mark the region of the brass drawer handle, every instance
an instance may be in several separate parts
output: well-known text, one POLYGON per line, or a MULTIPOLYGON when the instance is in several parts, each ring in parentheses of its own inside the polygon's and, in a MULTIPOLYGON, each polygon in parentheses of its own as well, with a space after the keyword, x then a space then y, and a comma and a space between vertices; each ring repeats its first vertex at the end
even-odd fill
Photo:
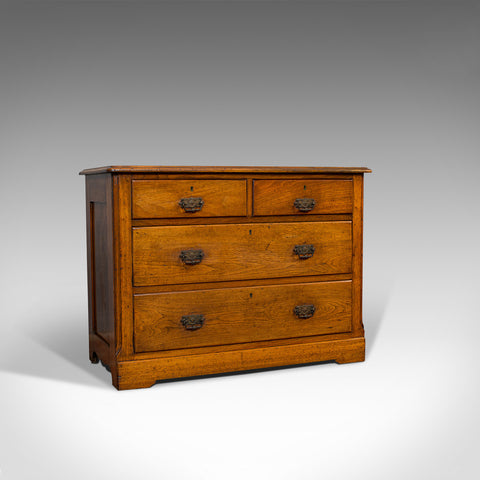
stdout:
POLYGON ((203 250, 199 249, 192 249, 188 250, 182 250, 179 256, 179 257, 184 264, 189 265, 195 265, 200 263, 204 257, 204 253, 203 250))
POLYGON ((199 197, 188 197, 186 198, 182 198, 178 203, 179 205, 185 212, 190 213, 196 212, 201 210, 204 204, 203 198, 199 197))
POLYGON ((305 304, 303 305, 299 305, 294 307, 294 313, 298 318, 303 319, 309 318, 313 316, 316 310, 314 305, 310 304, 305 304))
POLYGON ((186 330, 196 330, 200 328, 204 325, 205 319, 204 315, 198 314, 191 314, 193 315, 188 315, 182 316, 181 321, 181 322, 183 326, 186 330))
POLYGON ((304 212, 308 212, 312 210, 315 206, 316 205, 316 201, 312 198, 298 198, 294 201, 294 205, 299 211, 304 212))
POLYGON ((298 255, 300 259, 307 259, 313 256, 315 249, 314 245, 309 244, 305 244, 303 245, 296 245, 294 248, 294 253, 298 255))

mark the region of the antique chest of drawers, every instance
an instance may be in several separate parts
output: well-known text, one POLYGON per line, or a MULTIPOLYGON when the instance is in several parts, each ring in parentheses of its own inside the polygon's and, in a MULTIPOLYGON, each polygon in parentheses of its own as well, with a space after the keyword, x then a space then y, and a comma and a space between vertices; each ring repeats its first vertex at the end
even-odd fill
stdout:
POLYGON ((100 360, 111 372, 113 385, 119 389, 149 387, 159 380, 327 361, 346 363, 364 360, 365 348, 362 311, 363 174, 371 171, 367 168, 303 167, 164 167, 118 166, 84 170, 86 185, 90 360, 95 363, 100 360))

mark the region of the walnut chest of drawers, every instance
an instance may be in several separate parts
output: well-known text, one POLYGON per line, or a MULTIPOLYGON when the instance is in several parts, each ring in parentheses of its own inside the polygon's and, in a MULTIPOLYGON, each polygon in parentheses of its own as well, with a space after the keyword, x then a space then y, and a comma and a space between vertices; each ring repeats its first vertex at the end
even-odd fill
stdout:
POLYGON ((86 180, 90 360, 95 363, 100 360, 111 372, 113 385, 119 389, 149 387, 159 380, 327 361, 344 363, 364 360, 365 346, 362 319, 362 270, 363 174, 371 171, 365 168, 279 167, 160 167, 118 166, 83 170, 86 180))

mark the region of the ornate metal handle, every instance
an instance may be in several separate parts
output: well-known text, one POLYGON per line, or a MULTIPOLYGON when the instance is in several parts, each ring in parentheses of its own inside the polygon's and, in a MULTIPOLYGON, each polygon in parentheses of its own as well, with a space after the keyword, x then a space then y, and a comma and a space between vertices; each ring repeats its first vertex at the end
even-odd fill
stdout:
POLYGON ((188 315, 182 316, 181 321, 182 324, 186 330, 196 330, 202 327, 205 321, 205 317, 203 315, 199 314, 191 314, 193 315, 188 315))
POLYGON ((312 198, 298 198, 294 201, 294 205, 299 211, 303 212, 307 212, 310 211, 315 207, 316 203, 316 201, 312 198))
POLYGON ((314 305, 312 304, 305 304, 303 305, 299 305, 294 307, 294 313, 298 318, 303 319, 309 318, 313 316, 316 310, 314 305))
POLYGON ((204 204, 203 198, 199 197, 188 197, 186 198, 182 198, 178 203, 181 208, 186 212, 191 213, 196 212, 201 210, 204 204))
POLYGON ((179 256, 179 257, 184 264, 191 265, 195 265, 200 263, 204 257, 204 253, 203 250, 199 249, 192 249, 188 250, 182 250, 179 256))
POLYGON ((294 248, 294 253, 298 255, 300 259, 307 259, 313 256, 315 249, 314 245, 309 244, 305 244, 303 245, 296 245, 294 248))

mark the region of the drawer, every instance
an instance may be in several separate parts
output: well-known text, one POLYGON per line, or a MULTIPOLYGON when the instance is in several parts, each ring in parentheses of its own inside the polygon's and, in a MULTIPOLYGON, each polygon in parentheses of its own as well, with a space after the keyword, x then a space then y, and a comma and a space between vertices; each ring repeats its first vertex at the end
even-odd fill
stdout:
POLYGON ((221 289, 166 293, 136 295, 134 299, 134 326, 135 352, 141 352, 237 343, 338 333, 351 331, 352 311, 352 288, 351 281, 341 281, 270 286, 241 287, 221 289))
POLYGON ((244 216, 247 212, 247 195, 246 180, 132 180, 132 212, 133 218, 176 218, 230 216, 244 216))
POLYGON ((266 223, 178 226, 139 227, 133 229, 133 271, 134 285, 139 286, 170 284, 180 284, 218 281, 345 273, 350 273, 352 268, 352 224, 348 221, 337 222, 312 222, 266 223))
POLYGON ((290 180, 255 180, 253 189, 254 193, 254 215, 334 214, 351 213, 353 209, 353 182, 349 180, 290 180))

